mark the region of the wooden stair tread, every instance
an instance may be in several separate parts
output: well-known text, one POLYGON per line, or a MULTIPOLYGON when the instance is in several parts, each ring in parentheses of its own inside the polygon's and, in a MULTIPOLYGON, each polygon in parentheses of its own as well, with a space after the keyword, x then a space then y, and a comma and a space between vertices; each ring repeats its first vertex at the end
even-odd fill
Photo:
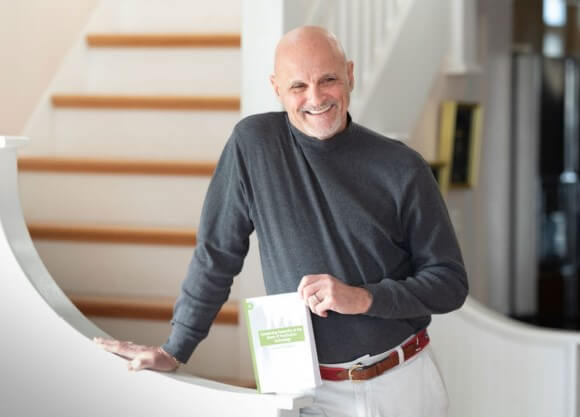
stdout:
POLYGON ((87 44, 91 47, 193 47, 214 47, 239 48, 241 45, 241 36, 237 33, 132 33, 93 33, 87 35, 87 44))
POLYGON ((86 108, 109 109, 134 109, 157 110, 191 110, 240 111, 240 98, 233 96, 183 96, 161 95, 127 95, 105 94, 65 94, 57 93, 52 96, 52 103, 54 107, 61 108, 86 108))
POLYGON ((18 159, 18 167, 20 171, 37 172, 65 172, 88 173, 161 175, 211 176, 215 170, 216 162, 172 161, 148 160, 114 159, 104 158, 69 157, 39 156, 20 156, 18 159))
POLYGON ((196 246, 196 230, 191 228, 165 228, 143 227, 124 227, 118 226, 96 225, 58 224, 29 223, 28 227, 31 238, 39 240, 52 240, 86 242, 98 242, 124 244, 139 244, 162 245, 185 246, 196 246))
MULTIPOLYGON (((98 317, 153 320, 169 321, 173 315, 173 309, 176 299, 175 297, 142 297, 107 295, 67 294, 73 303, 85 316, 98 317)), ((238 302, 232 301, 228 301, 221 308, 215 320, 215 323, 237 325, 239 321, 239 307, 238 302)))
MULTIPOLYGON (((111 158, 44 156, 18 156, 18 167, 20 171, 90 172, 141 174, 174 175, 213 175, 217 162, 199 161, 169 160, 143 160, 111 158)), ((437 167, 446 166, 448 162, 439 160, 427 161, 431 167, 437 167)))
MULTIPOLYGON (((66 172, 89 173, 126 174, 161 175, 212 176, 218 163, 215 162, 202 162, 175 160, 162 161, 158 160, 144 160, 78 157, 32 156, 18 156, 18 167, 20 171, 45 172, 66 172)), ((449 164, 445 161, 435 160, 428 163, 433 168, 439 168, 449 164)))

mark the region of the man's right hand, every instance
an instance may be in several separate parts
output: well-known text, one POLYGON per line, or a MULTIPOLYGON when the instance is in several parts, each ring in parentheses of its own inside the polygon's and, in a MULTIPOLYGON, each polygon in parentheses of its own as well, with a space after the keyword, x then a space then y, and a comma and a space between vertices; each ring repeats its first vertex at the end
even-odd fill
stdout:
POLYGON ((128 369, 134 371, 138 371, 142 369, 149 369, 158 371, 169 372, 176 370, 180 364, 176 359, 160 347, 152 346, 137 345, 131 342, 97 338, 92 338, 96 344, 105 350, 123 357, 128 360, 128 369))

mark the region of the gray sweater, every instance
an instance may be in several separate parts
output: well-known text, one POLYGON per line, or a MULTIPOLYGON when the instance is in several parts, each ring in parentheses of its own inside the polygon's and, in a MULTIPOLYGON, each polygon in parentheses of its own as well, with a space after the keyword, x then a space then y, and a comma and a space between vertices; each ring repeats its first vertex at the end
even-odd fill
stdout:
POLYGON ((312 315, 319 361, 323 363, 345 362, 366 354, 375 354, 390 349, 412 334, 428 326, 432 314, 445 313, 460 307, 466 298, 468 286, 461 255, 447 211, 429 166, 418 154, 400 142, 386 138, 350 121, 344 131, 325 141, 307 136, 291 125, 285 112, 252 115, 238 123, 225 147, 210 185, 203 208, 196 247, 174 311, 172 333, 163 348, 182 362, 187 361, 196 346, 207 334, 214 317, 228 297, 233 278, 241 269, 249 247, 249 235, 255 230, 258 238, 264 283, 268 294, 296 291, 301 277, 307 274, 330 274, 350 285, 367 288, 374 297, 367 314, 347 315, 331 312, 324 318, 312 315))

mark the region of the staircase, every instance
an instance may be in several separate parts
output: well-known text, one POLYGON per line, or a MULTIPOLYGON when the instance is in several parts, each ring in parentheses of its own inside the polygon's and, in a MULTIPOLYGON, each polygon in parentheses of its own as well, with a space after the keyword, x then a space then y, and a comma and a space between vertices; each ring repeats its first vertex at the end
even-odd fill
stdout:
MULTIPOLYGON (((35 112, 24 132, 33 142, 19 151, 20 187, 29 229, 36 243, 30 241, 17 199, 15 148, 24 145, 25 139, 0 137, 0 203, 0 324, 7 341, 0 359, 5 386, 0 391, 0 415, 60 415, 64 412, 85 415, 172 415, 245 416, 298 416, 300 408, 313 402, 306 396, 256 395, 254 391, 197 378, 182 372, 172 375, 144 371, 136 375, 125 371, 119 358, 96 349, 90 338, 105 334, 76 310, 71 300, 109 334, 142 342, 159 343, 167 336, 171 306, 192 251, 201 202, 221 146, 239 115, 235 104, 239 91, 239 73, 231 69, 239 65, 239 49, 232 43, 239 31, 239 2, 234 0, 205 3, 203 9, 189 7, 193 0, 103 0, 35 112), (204 75, 221 73, 225 67, 228 76, 214 84, 204 75), (50 271, 49 275, 35 252, 36 246, 50 271), (68 299, 52 280, 51 273, 69 295, 68 299), (22 401, 32 392, 36 401, 22 401)), ((460 311, 434 318, 430 331, 451 399, 451 416, 580 416, 580 340, 577 333, 542 330, 507 319, 469 299, 460 311)), ((245 24, 243 38, 247 38, 244 68, 264 69, 264 74, 244 72, 243 113, 274 109, 266 79, 274 50, 263 46, 297 23, 323 21, 334 27, 347 45, 362 38, 376 46, 374 54, 362 53, 364 64, 372 54, 381 66, 398 55, 381 55, 380 46, 421 57, 422 52, 403 47, 411 29, 418 35, 434 34, 430 19, 436 27, 446 20, 437 9, 444 2, 409 0, 313 0, 312 9, 298 10, 291 1, 253 0, 244 2, 245 21, 264 22, 263 26, 245 24), (388 13, 411 23, 390 20, 391 39, 380 43, 358 19, 369 14, 379 21, 388 13), (312 10, 329 11, 327 18, 312 10), (245 82, 263 78, 263 84, 245 82), (285 19, 273 18, 282 10, 285 19)), ((188 371, 245 386, 245 334, 238 320, 236 299, 261 291, 256 245, 254 241, 245 268, 207 341, 196 351, 188 371)), ((412 79, 430 63, 416 60, 414 70, 405 72, 409 65, 390 66, 384 75, 362 71, 362 91, 382 97, 382 108, 353 96, 353 115, 380 117, 388 111, 388 116, 368 124, 384 132, 408 133, 411 121, 405 109, 423 103, 412 79), (398 96, 410 86, 417 102, 398 96), (371 104, 371 113, 359 109, 371 104)), ((442 32, 427 38, 423 46, 441 50, 442 32)), ((381 25, 373 23, 371 32, 382 33, 381 25)))
MULTIPOLYGON (((21 199, 29 230, 44 263, 61 288, 99 326, 113 337, 149 344, 162 344, 170 330, 168 318, 192 253, 201 207, 216 161, 243 107, 243 114, 276 109, 267 80, 273 60, 274 46, 265 48, 264 42, 275 42, 283 31, 302 23, 321 24, 336 32, 356 64, 357 81, 351 109, 355 119, 384 133, 402 132, 399 137, 405 139, 428 94, 428 86, 442 62, 447 38, 440 24, 426 24, 430 15, 437 22, 444 21, 446 8, 434 3, 420 8, 418 0, 340 1, 332 7, 324 1, 315 1, 301 11, 290 1, 281 2, 284 12, 281 26, 271 14, 277 2, 243 1, 245 21, 242 36, 251 40, 244 43, 240 35, 242 4, 236 0, 221 0, 210 3, 188 0, 102 0, 30 119, 23 134, 32 138, 31 144, 21 150, 19 160, 21 199), (409 39, 416 39, 417 26, 422 26, 424 38, 429 40, 431 54, 406 48, 409 39), (417 63, 413 79, 402 79, 410 70, 397 59, 403 52, 417 63), (404 86, 405 101, 390 93, 394 86, 404 86), (244 63, 241 58, 240 44, 244 51, 244 63), (243 89, 245 102, 239 100, 243 89)), ((207 340, 200 345, 186 369, 193 373, 249 386, 253 379, 244 327, 236 315, 238 299, 264 294, 255 237, 243 271, 236 280, 229 300, 207 340)))
MULTIPOLYGON (((207 416, 298 417, 300 408, 312 404, 312 397, 300 395, 260 395, 254 390, 220 383, 193 376, 181 370, 172 374, 144 371, 136 373, 126 371, 123 359, 97 348, 90 338, 107 336, 78 311, 56 284, 40 259, 28 234, 18 197, 16 150, 27 142, 25 138, 0 136, 0 210, 0 318, 3 340, 10 341, 3 346, 0 364, 2 375, 0 382, 0 416, 48 416, 79 415, 95 417, 104 415, 143 416, 189 416, 193 414, 207 416)), ((231 347, 214 352, 226 360, 231 347)))
MULTIPOLYGON (((33 138, 29 146, 23 148, 18 161, 22 206, 29 230, 40 256, 57 283, 80 309, 110 336, 146 344, 162 344, 169 333, 172 307, 195 244, 195 236, 204 196, 221 150, 240 114, 240 1, 222 0, 210 3, 188 0, 104 1, 100 3, 29 121, 23 134, 33 138)), ((230 351, 246 350, 244 329, 238 325, 238 289, 234 285, 230 302, 224 306, 207 340, 203 342, 186 368, 189 372, 249 387, 254 382, 250 365, 240 365, 240 358, 230 351)), ((250 272, 248 279, 260 280, 260 273, 250 272)))

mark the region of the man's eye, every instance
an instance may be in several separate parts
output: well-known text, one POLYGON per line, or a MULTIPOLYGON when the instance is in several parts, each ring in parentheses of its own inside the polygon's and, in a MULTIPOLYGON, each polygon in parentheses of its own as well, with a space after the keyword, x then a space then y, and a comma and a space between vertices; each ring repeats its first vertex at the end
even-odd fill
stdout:
POLYGON ((304 86, 303 84, 295 84, 297 85, 292 85, 291 88, 293 90, 301 89, 305 87, 304 86))
POLYGON ((337 79, 334 77, 328 77, 324 79, 324 82, 328 82, 327 83, 335 81, 337 79))

